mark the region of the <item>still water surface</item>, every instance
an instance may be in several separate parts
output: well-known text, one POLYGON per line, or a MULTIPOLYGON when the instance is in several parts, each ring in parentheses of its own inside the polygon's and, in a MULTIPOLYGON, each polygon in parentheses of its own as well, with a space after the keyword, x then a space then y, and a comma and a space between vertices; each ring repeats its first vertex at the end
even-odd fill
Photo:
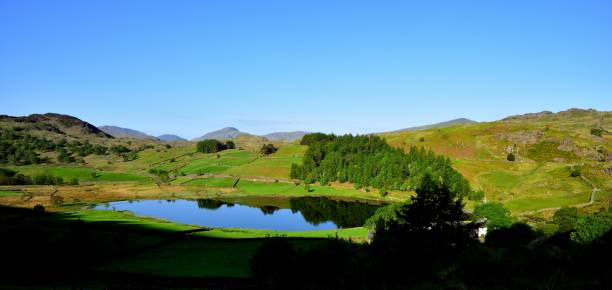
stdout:
POLYGON ((247 204, 236 201, 230 202, 211 199, 187 200, 182 199, 174 200, 151 200, 119 201, 96 205, 93 209, 128 211, 138 215, 160 218, 181 223, 212 227, 263 229, 297 231, 347 228, 361 226, 375 211, 380 205, 354 201, 339 201, 321 197, 302 197, 275 202, 271 205, 259 205, 247 204))

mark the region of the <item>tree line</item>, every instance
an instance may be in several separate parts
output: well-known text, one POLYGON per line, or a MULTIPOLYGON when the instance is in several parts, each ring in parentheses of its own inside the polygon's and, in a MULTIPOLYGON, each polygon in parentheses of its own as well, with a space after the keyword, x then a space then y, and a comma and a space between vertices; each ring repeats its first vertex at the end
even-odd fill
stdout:
POLYGON ((0 185, 64 185, 62 184, 77 185, 79 181, 75 178, 74 178, 66 182, 61 177, 57 177, 49 174, 40 174, 32 177, 27 175, 22 174, 12 170, 4 168, 0 168, 0 185))
POLYGON ((299 179, 307 183, 319 182, 324 185, 336 181, 341 183, 348 182, 355 184, 357 188, 364 187, 370 187, 387 190, 394 190, 407 191, 414 190, 425 174, 430 174, 433 178, 440 179, 449 186, 450 190, 461 195, 467 195, 470 191, 469 184, 462 175, 453 169, 448 158, 436 155, 431 151, 423 148, 411 147, 408 152, 390 146, 383 138, 372 135, 348 135, 338 136, 331 134, 316 133, 305 135, 301 141, 301 145, 309 145, 304 155, 302 165, 292 164, 290 176, 295 179, 299 179))

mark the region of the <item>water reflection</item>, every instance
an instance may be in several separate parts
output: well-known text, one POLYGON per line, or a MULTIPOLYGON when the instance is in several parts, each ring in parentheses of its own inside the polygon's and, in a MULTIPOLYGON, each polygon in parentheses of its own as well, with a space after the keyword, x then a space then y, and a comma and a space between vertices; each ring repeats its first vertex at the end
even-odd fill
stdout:
POLYGON ((237 199, 226 200, 212 199, 184 200, 160 200, 122 201, 106 203, 93 207, 97 209, 106 209, 127 210, 139 215, 152 216, 183 223, 214 227, 270 229, 279 230, 312 230, 346 228, 361 226, 375 211, 380 205, 371 204, 362 202, 335 200, 323 197, 302 197, 289 199, 275 198, 260 199, 252 198, 243 200, 237 199))

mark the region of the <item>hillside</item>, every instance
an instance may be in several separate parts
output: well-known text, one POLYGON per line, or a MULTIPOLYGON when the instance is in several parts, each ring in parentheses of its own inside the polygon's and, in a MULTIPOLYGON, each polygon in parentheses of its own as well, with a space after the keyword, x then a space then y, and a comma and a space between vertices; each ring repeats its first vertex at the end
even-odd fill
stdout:
POLYGON ((197 141, 209 139, 225 140, 230 139, 234 139, 239 136, 247 134, 248 133, 244 133, 233 127, 226 127, 221 129, 207 133, 199 137, 192 139, 192 141, 197 141))
POLYGON ((163 135, 157 136, 156 138, 162 141, 170 142, 181 141, 187 141, 187 139, 185 139, 179 136, 171 134, 165 134, 163 135))
POLYGON ((430 129, 435 128, 443 128, 452 126, 456 125, 469 124, 477 123, 478 122, 465 118, 457 118, 459 119, 455 119, 443 122, 420 126, 406 128, 394 131, 392 132, 403 132, 414 131, 430 129))
POLYGON ((294 141, 300 139, 305 135, 309 133, 310 132, 300 131, 295 131, 291 132, 276 132, 267 134, 262 136, 263 137, 271 141, 294 141))
POLYGON ((151 136, 143 132, 127 128, 105 125, 107 126, 100 126, 99 129, 116 138, 125 138, 142 139, 157 140, 157 137, 151 136))
POLYGON ((32 114, 28 116, 20 117, 16 117, 4 115, 0 115, 0 127, 5 128, 17 128, 21 131, 27 131, 32 134, 56 137, 67 136, 77 138, 87 138, 91 137, 108 138, 112 138, 112 136, 106 133, 95 126, 89 123, 72 116, 53 113, 48 113, 44 114, 32 114))
POLYGON ((414 131, 385 133, 381 135, 393 146, 407 149, 413 146, 422 146, 452 158, 453 166, 468 179, 474 188, 484 190, 488 200, 505 202, 507 207, 513 210, 523 211, 589 202, 592 186, 588 183, 592 181, 599 191, 595 194, 595 202, 608 202, 612 196, 612 136, 604 133, 601 137, 591 134, 591 129, 601 128, 609 132, 612 128, 612 112, 601 112, 593 110, 571 109, 557 113, 543 112, 509 117, 499 121, 457 125, 444 128, 433 128, 414 131), (570 176, 571 166, 581 166, 583 178, 570 176), (507 160, 508 153, 513 153, 517 160, 513 162, 507 160))

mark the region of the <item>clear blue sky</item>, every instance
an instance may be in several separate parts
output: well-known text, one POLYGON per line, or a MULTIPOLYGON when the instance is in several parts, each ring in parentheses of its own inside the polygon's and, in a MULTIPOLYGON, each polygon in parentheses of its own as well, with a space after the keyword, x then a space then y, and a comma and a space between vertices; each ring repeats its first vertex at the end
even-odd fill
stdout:
POLYGON ((0 114, 25 115, 32 113, 57 112, 73 115, 97 125, 115 125, 141 130, 150 134, 174 133, 190 138, 221 127, 234 126, 244 131, 258 133, 286 130, 363 133, 396 129, 462 117, 483 121, 495 120, 508 115, 545 110, 557 111, 575 107, 612 110, 612 1, 345 1, 233 1, 229 0, 169 1, 130 1, 0 0, 0 114))

